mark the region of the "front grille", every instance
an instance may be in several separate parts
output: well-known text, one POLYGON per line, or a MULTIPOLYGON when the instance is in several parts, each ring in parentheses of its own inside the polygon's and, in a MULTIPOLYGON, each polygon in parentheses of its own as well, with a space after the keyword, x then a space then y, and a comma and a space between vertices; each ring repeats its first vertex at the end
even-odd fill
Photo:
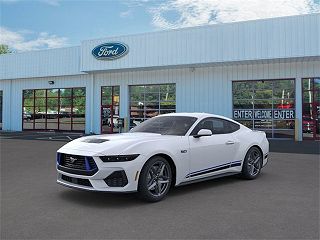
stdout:
POLYGON ((58 165, 58 169, 66 172, 81 175, 88 175, 90 176, 97 172, 98 170, 97 166, 93 158, 91 157, 76 155, 72 155, 68 154, 58 153, 57 159, 58 165))
POLYGON ((70 168, 77 169, 85 170, 89 170, 93 169, 97 167, 92 157, 87 157, 78 155, 62 154, 61 155, 60 165, 63 166, 70 168))
POLYGON ((89 180, 87 179, 76 178, 64 175, 61 175, 61 179, 68 182, 79 185, 85 186, 92 187, 92 186, 89 180))
POLYGON ((85 157, 83 156, 68 155, 64 155, 63 161, 62 164, 64 166, 77 169, 81 169, 86 170, 85 159, 85 157), (74 162, 70 159, 78 159, 74 162))
POLYGON ((122 170, 120 171, 116 171, 109 175, 108 177, 104 179, 105 183, 110 187, 123 187, 127 185, 128 184, 128 180, 126 174, 124 173, 126 172, 122 170))

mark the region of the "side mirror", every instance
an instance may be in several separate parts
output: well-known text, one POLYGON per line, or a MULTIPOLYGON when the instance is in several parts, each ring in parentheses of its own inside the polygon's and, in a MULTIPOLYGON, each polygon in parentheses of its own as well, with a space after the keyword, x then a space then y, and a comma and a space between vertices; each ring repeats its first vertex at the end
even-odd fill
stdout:
POLYGON ((195 138, 199 138, 205 136, 210 136, 212 135, 212 131, 208 129, 200 129, 198 133, 197 134, 197 135, 192 136, 195 138))

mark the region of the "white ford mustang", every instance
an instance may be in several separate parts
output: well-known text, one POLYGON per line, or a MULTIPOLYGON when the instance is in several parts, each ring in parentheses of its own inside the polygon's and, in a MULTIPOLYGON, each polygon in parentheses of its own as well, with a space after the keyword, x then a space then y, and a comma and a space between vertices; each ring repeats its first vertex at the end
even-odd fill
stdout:
POLYGON ((264 132, 252 130, 230 119, 221 116, 203 113, 174 113, 154 117, 140 124, 127 133, 108 135, 96 135, 79 138, 68 143, 59 149, 57 155, 57 165, 58 177, 57 182, 65 186, 81 189, 111 192, 138 192, 141 197, 149 201, 158 201, 164 198, 172 186, 178 186, 208 179, 234 174, 240 174, 247 179, 255 179, 268 159, 269 144, 264 132))

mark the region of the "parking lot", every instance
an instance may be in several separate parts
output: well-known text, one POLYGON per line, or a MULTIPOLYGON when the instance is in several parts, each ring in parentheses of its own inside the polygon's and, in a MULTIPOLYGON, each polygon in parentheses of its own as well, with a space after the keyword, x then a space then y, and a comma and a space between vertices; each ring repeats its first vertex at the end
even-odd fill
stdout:
POLYGON ((269 162, 258 179, 251 181, 242 180, 235 176, 189 185, 173 189, 164 201, 150 204, 137 199, 135 194, 114 194, 80 191, 66 188, 56 184, 55 157, 56 150, 68 141, 81 135, 45 133, 2 133, 0 134, 1 166, 1 239, 112 239, 116 238, 127 239, 167 239, 171 238, 190 239, 319 239, 319 143, 313 142, 296 143, 287 141, 272 141, 269 162))

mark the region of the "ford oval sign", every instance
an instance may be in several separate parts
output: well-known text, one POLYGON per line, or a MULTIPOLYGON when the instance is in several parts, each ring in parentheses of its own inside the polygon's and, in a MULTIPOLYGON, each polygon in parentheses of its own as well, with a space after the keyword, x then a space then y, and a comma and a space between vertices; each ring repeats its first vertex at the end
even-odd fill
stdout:
POLYGON ((128 52, 128 46, 122 43, 116 42, 111 42, 109 43, 105 43, 100 45, 96 47, 92 50, 92 53, 95 58, 99 60, 112 60, 117 59, 127 54, 128 52))

